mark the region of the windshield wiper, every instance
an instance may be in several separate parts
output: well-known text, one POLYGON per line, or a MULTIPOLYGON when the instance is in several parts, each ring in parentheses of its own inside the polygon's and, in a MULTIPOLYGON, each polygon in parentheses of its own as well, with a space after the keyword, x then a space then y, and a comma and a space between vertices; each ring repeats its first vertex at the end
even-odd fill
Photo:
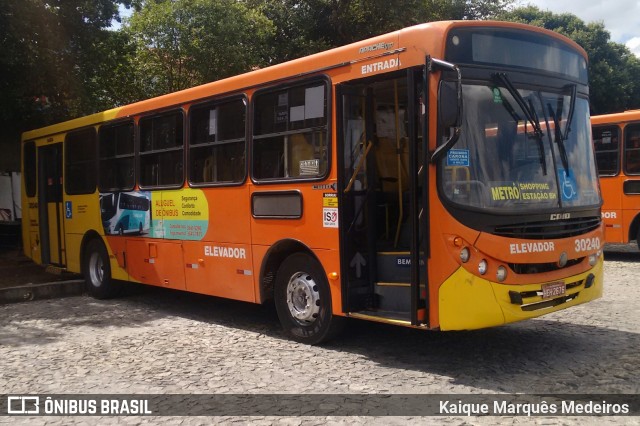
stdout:
POLYGON ((570 106, 569 111, 567 117, 567 122, 563 136, 560 140, 563 142, 568 139, 568 135, 571 129, 571 123, 575 108, 576 97, 577 87, 574 83, 571 86, 570 102, 570 106))
POLYGON ((547 105, 550 114, 554 122, 555 130, 555 140, 559 150, 563 166, 567 175, 569 172, 569 166, 568 155, 563 141, 566 141, 571 130, 571 124, 575 108, 577 86, 573 83, 570 87, 570 106, 566 121, 566 125, 563 133, 560 127, 560 117, 562 109, 562 103, 560 97, 558 100, 558 104, 557 111, 554 111, 549 103, 547 105))
POLYGON ((508 76, 504 73, 496 73, 492 75, 499 83, 503 85, 512 96, 524 114, 527 120, 532 125, 534 134, 538 142, 540 163, 543 171, 543 175, 547 175, 546 158, 544 152, 543 132, 542 132, 537 114, 530 98, 528 106, 524 99, 513 85, 508 76))
POLYGON ((560 153, 562 163, 566 174, 568 174, 569 170, 568 157, 564 143, 564 136, 560 128, 560 124, 556 113, 552 108, 550 103, 547 103, 548 110, 554 124, 555 136, 555 140, 558 146, 560 153))

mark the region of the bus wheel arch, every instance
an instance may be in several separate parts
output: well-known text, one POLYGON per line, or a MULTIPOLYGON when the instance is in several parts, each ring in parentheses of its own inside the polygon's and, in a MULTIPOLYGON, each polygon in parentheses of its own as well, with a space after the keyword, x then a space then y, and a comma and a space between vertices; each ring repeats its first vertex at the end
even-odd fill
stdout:
POLYGON ((331 292, 326 273, 320 262, 311 249, 296 240, 282 240, 272 246, 264 257, 260 273, 260 297, 262 303, 269 300, 274 301, 280 322, 286 334, 295 341, 312 345, 324 342, 332 338, 341 330, 345 319, 333 316, 331 301, 331 292), (292 299, 293 294, 297 295, 299 299, 292 299), (308 300, 306 306, 302 300, 308 300))
POLYGON ((286 239, 277 242, 271 246, 265 255, 262 262, 260 274, 260 304, 274 299, 274 290, 276 275, 281 265, 288 256, 297 253, 306 253, 315 258, 315 256, 309 248, 299 241, 291 239, 286 239))
POLYGON ((322 265, 312 253, 306 252, 296 252, 286 257, 281 263, 275 276, 273 294, 276 310, 281 324, 287 336, 298 342, 313 345, 321 343, 331 339, 343 328, 344 318, 334 316, 332 311, 331 292, 326 273, 322 265))
POLYGON ((121 288, 121 284, 112 278, 111 273, 110 258, 106 247, 101 237, 94 231, 90 231, 85 235, 81 244, 81 271, 85 279, 85 287, 89 295, 98 299, 106 299, 114 297, 118 295, 121 288))

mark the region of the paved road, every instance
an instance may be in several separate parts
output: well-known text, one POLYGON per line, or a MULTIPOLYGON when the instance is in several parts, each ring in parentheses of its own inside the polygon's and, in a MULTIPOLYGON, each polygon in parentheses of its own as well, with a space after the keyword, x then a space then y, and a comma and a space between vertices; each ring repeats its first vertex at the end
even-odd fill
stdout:
MULTIPOLYGON (((428 393, 451 394, 488 393, 640 393, 640 253, 632 249, 605 252, 605 297, 592 303, 522 323, 480 331, 447 333, 424 332, 352 320, 343 336, 325 347, 310 347, 287 340, 282 334, 273 308, 159 289, 133 288, 125 298, 107 301, 78 297, 0 306, 0 393, 394 393, 428 393)), ((309 417, 305 419, 253 417, 251 422, 295 424, 372 424, 372 418, 309 417)), ((539 418, 538 423, 640 424, 640 418, 539 418)), ((67 424, 71 421, 113 423, 114 418, 53 418, 46 418, 46 424, 67 424)), ((162 418, 162 423, 206 424, 203 418, 162 418)), ((418 422, 418 418, 373 418, 375 424, 418 422)), ((158 423, 160 418, 120 418, 123 423, 158 423)), ((529 424, 531 419, 521 417, 497 419, 504 424, 529 424)), ((439 418, 437 423, 464 424, 469 418, 439 418)), ((496 418, 475 418, 471 424, 496 424, 496 418)), ((0 417, 0 423, 16 424, 15 418, 0 417)), ((217 418, 229 423, 248 419, 217 418)), ((36 423, 45 423, 45 418, 35 418, 36 423)))

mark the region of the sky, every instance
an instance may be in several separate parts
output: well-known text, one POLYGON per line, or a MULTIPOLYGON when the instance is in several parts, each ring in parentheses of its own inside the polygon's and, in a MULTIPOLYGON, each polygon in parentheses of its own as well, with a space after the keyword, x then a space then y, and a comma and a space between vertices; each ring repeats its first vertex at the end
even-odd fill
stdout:
POLYGON ((587 23, 592 22, 603 22, 606 29, 610 32, 612 41, 624 44, 639 57, 640 55, 640 0, 517 0, 515 6, 534 5, 541 9, 557 13, 572 13, 587 23))

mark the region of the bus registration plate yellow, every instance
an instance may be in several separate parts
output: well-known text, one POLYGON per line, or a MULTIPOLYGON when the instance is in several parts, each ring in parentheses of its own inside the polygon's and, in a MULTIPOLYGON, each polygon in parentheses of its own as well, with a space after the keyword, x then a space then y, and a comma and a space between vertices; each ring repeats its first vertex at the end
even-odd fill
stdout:
POLYGON ((552 283, 542 284, 542 298, 545 299, 561 296, 566 294, 566 284, 563 282, 556 282, 552 283))

